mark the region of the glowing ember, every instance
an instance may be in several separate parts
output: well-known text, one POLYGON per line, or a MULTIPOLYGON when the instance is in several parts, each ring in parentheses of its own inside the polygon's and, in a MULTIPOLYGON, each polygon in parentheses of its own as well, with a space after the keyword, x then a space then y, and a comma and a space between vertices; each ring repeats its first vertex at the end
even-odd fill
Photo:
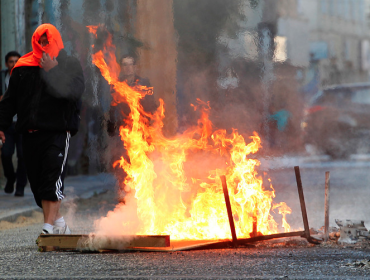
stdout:
MULTIPOLYGON (((116 61, 114 45, 110 33, 103 49, 92 55, 93 62, 100 70, 103 76, 114 89, 112 106, 124 101, 129 105, 131 112, 125 126, 120 127, 120 135, 129 158, 129 162, 122 157, 118 164, 128 175, 120 187, 129 193, 126 200, 126 205, 118 204, 116 209, 97 223, 104 228, 110 223, 116 223, 115 232, 125 234, 130 233, 147 235, 168 234, 174 239, 229 239, 231 235, 221 183, 219 176, 226 175, 232 209, 238 238, 248 238, 253 230, 253 219, 257 215, 257 231, 266 234, 277 233, 278 226, 270 213, 272 209, 279 208, 279 213, 283 215, 283 227, 289 232, 289 226, 285 219, 286 214, 290 213, 290 209, 284 202, 273 206, 272 201, 275 196, 274 190, 271 184, 269 189, 263 189, 262 180, 254 169, 261 163, 255 159, 248 159, 248 154, 255 153, 262 147, 257 133, 250 137, 251 141, 248 145, 235 129, 229 136, 224 129, 213 131, 212 124, 208 117, 210 109, 209 103, 198 99, 197 104, 192 105, 195 111, 200 111, 201 116, 196 127, 191 127, 182 134, 170 139, 164 137, 162 131, 164 115, 164 102, 160 99, 160 106, 153 115, 145 112, 140 103, 141 98, 153 92, 144 87, 130 87, 124 82, 118 82, 119 66, 116 61), (135 199, 130 200, 130 194, 134 195, 135 199)), ((97 27, 89 26, 89 31, 96 35, 97 27)))

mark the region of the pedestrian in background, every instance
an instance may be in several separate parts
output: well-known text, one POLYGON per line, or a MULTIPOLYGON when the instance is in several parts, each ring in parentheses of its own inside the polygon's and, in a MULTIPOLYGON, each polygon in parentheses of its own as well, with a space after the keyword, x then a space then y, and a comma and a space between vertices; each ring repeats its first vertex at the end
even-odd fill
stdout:
POLYGON ((68 56, 64 48, 63 42, 59 32, 52 24, 42 24, 35 31, 32 38, 32 47, 33 51, 20 58, 12 71, 8 89, 0 103, 0 139, 6 143, 6 137, 3 132, 11 125, 13 116, 17 113, 18 117, 16 131, 23 134, 23 148, 28 178, 37 205, 43 209, 44 223, 42 230, 42 234, 70 234, 71 232, 59 210, 64 194, 64 182, 70 137, 78 131, 80 118, 81 96, 85 89, 83 72, 80 63, 76 58, 68 56))
MULTIPOLYGON (((17 115, 13 116, 13 121, 11 125, 8 129, 4 131, 5 136, 7 140, 1 148, 1 159, 5 176, 7 180, 4 191, 9 194, 13 193, 14 189, 14 185, 16 182, 16 187, 15 196, 24 196, 24 189, 27 183, 27 177, 23 154, 22 147, 22 134, 15 131, 15 127, 17 119, 17 115), (16 172, 13 165, 13 161, 12 159, 16 148, 17 160, 17 167, 16 172)), ((7 53, 5 57, 5 64, 7 68, 6 70, 2 71, 1 87, 2 89, 0 100, 1 100, 7 89, 9 85, 11 71, 15 65, 18 60, 21 56, 18 52, 12 51, 7 53)))
MULTIPOLYGON (((123 183, 126 176, 126 174, 120 166, 115 164, 115 162, 119 161, 122 156, 128 160, 126 151, 119 135, 119 128, 125 124, 131 112, 129 105, 125 102, 121 102, 111 107, 109 113, 109 119, 107 122, 107 132, 113 138, 110 144, 111 164, 113 167, 113 172, 115 176, 120 183, 123 183)), ((119 81, 126 82, 128 86, 135 88, 139 91, 142 91, 141 86, 147 87, 146 91, 151 87, 149 79, 141 77, 137 75, 136 58, 135 54, 124 54, 120 61, 121 70, 119 76, 119 81)), ((157 103, 153 94, 147 94, 144 98, 140 100, 140 104, 142 105, 145 112, 153 114, 157 108, 157 103)))

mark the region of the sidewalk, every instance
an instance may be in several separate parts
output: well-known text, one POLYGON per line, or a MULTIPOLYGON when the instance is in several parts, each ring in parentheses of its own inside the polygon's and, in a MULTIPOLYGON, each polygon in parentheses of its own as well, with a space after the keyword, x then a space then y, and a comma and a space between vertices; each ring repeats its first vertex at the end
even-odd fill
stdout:
MULTIPOLYGON (((107 190, 111 190, 115 188, 116 181, 113 175, 104 173, 91 176, 84 175, 67 177, 65 180, 65 201, 76 198, 88 198, 96 194, 102 193, 107 190)), ((15 221, 18 216, 22 215, 26 216, 31 215, 32 211, 40 209, 36 204, 29 186, 28 184, 25 189, 24 197, 15 197, 14 194, 6 194, 2 188, 0 191, 0 221, 4 220, 9 221, 15 221)))

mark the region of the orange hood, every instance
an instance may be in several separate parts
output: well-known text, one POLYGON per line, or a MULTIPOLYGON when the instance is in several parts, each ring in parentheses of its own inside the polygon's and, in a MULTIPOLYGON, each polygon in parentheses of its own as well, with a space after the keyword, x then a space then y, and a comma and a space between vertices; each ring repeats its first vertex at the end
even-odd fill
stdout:
POLYGON ((16 64, 12 70, 17 67, 26 66, 37 66, 41 67, 39 63, 41 58, 42 58, 43 52, 47 53, 52 59, 58 56, 60 50, 64 48, 63 42, 60 34, 56 27, 50 24, 41 24, 35 31, 32 37, 32 45, 33 51, 24 55, 18 60, 16 64), (43 47, 39 44, 40 37, 46 33, 49 44, 43 47))

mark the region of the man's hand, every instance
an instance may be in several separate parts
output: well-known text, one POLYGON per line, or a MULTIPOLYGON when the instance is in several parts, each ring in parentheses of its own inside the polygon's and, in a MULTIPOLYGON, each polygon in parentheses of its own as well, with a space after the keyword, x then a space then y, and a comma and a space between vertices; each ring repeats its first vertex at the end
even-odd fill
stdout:
POLYGON ((2 142, 0 146, 3 146, 1 145, 5 143, 5 135, 3 131, 0 131, 0 139, 2 142))
POLYGON ((40 66, 47 72, 51 69, 58 65, 58 62, 55 57, 52 60, 49 55, 50 54, 44 53, 41 59, 40 60, 40 66))

